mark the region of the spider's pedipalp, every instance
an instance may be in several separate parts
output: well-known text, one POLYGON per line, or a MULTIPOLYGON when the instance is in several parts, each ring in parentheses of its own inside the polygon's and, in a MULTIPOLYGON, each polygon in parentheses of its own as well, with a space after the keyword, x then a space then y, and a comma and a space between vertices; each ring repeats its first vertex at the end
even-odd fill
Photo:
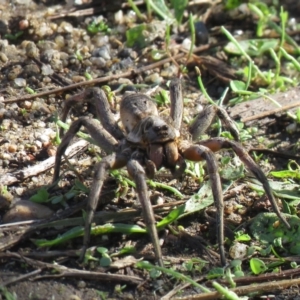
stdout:
POLYGON ((178 130, 180 130, 182 121, 183 111, 183 101, 182 88, 180 79, 173 79, 170 84, 170 98, 171 104, 170 117, 172 118, 173 122, 173 126, 178 130))

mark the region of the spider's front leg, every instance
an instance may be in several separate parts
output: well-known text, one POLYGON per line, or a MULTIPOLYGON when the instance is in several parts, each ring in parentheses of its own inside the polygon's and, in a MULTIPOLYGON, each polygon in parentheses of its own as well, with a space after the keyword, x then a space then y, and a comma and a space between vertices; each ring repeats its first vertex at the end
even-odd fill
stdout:
POLYGON ((111 111, 110 106, 104 91, 96 87, 94 87, 85 89, 83 92, 72 96, 66 101, 62 114, 61 121, 65 122, 68 114, 71 108, 74 104, 84 102, 88 102, 95 106, 97 116, 101 122, 103 126, 113 137, 117 139, 121 139, 124 137, 123 133, 117 124, 111 111))
POLYGON ((56 153, 56 157, 54 169, 54 173, 53 182, 58 181, 60 169, 62 157, 70 142, 82 126, 86 128, 89 133, 100 148, 101 148, 107 153, 111 153, 117 150, 118 145, 118 141, 106 131, 100 123, 96 120, 92 119, 88 117, 82 117, 72 123, 69 129, 63 138, 58 148, 56 153))
MULTIPOLYGON (((79 259, 83 260, 90 238, 91 225, 95 211, 104 181, 106 178, 109 170, 121 168, 125 166, 130 157, 131 152, 125 150, 120 153, 109 155, 96 165, 96 169, 94 176, 90 194, 88 199, 87 216, 85 224, 85 230, 83 250, 79 259)), ((72 124, 63 139, 57 150, 54 170, 53 183, 56 183, 59 178, 59 175, 62 157, 70 142, 83 125, 84 126, 97 144, 100 147, 108 153, 111 153, 119 150, 119 144, 117 140, 106 131, 98 121, 87 117, 82 117, 72 123, 72 124)))
POLYGON ((161 248, 155 224, 155 220, 153 211, 151 206, 150 201, 148 194, 148 190, 146 182, 146 175, 144 170, 140 163, 136 160, 132 159, 127 163, 127 168, 130 176, 133 178, 136 185, 137 195, 138 193, 138 198, 142 206, 143 216, 153 244, 155 255, 156 260, 160 266, 164 266, 162 258, 161 248))
POLYGON ((222 265, 226 265, 226 261, 224 245, 224 210, 223 195, 221 181, 218 171, 218 166, 217 161, 214 154, 208 147, 201 145, 192 145, 185 141, 181 141, 178 146, 179 151, 183 156, 186 159, 193 161, 198 161, 205 160, 207 163, 207 167, 211 184, 213 195, 215 205, 217 209, 217 221, 216 219, 217 227, 217 233, 220 255, 222 265))

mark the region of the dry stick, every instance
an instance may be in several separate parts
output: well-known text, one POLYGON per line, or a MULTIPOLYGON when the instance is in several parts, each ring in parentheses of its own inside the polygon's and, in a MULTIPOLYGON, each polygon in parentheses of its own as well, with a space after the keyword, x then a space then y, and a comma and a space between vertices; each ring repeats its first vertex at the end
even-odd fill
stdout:
POLYGON ((242 118, 241 121, 243 122, 247 122, 262 118, 266 117, 273 114, 287 110, 293 108, 300 106, 300 102, 296 102, 285 106, 264 112, 263 113, 254 115, 254 116, 242 118))
POLYGON ((2 286, 7 286, 11 284, 19 282, 29 278, 38 274, 41 272, 41 269, 36 269, 38 270, 35 270, 29 273, 25 274, 4 282, 0 285, 2 286))
MULTIPOLYGON (((277 288, 278 289, 283 289, 288 287, 294 284, 300 284, 300 279, 281 279, 284 278, 291 278, 300 274, 300 269, 292 269, 290 270, 283 271, 279 273, 269 273, 256 276, 249 276, 237 278, 234 280, 236 284, 245 284, 245 286, 238 287, 231 290, 239 295, 243 295, 248 294, 252 292, 265 292, 272 291, 277 288), (277 280, 274 282, 269 282, 272 280, 277 280), (264 282, 260 284, 256 282, 264 282)), ((211 293, 202 294, 181 298, 181 300, 194 299, 200 300, 213 299, 219 298, 221 296, 216 291, 211 293)), ((222 280, 218 282, 225 285, 227 282, 226 280, 222 280)))
MULTIPOLYGON (((3 230, 13 232, 18 231, 22 231, 22 227, 29 227, 33 230, 37 231, 46 228, 65 227, 69 227, 80 226, 84 225, 84 219, 81 217, 76 217, 68 218, 62 215, 60 218, 53 218, 49 220, 34 220, 15 222, 14 223, 0 224, 0 236, 3 230)), ((102 211, 96 212, 94 219, 95 223, 100 224, 110 223, 117 222, 126 222, 132 220, 141 216, 141 209, 130 209, 128 208, 117 212, 102 211)), ((155 212, 159 213, 163 212, 168 214, 172 209, 172 208, 185 203, 185 201, 174 201, 174 202, 157 205, 152 206, 155 212)), ((78 211, 82 209, 86 204, 83 202, 71 207, 67 210, 74 210, 73 212, 68 214, 69 215, 73 214, 78 211)), ((2 250, 1 247, 2 239, 0 242, 0 251, 2 250)))
MULTIPOLYGON (((4 256, 2 252, 12 247, 22 240, 27 239, 32 234, 45 228, 61 228, 79 226, 84 226, 84 219, 81 217, 69 218, 69 216, 80 210, 87 205, 84 200, 78 204, 65 210, 58 214, 55 214, 51 220, 37 221, 29 221, 6 224, 0 225, 0 235, 5 235, 0 238, 0 258, 4 256), (9 234, 3 234, 9 232, 9 234)), ((110 223, 123 222, 131 221, 141 216, 141 211, 137 209, 128 209, 118 212, 110 212, 100 211, 96 213, 94 219, 95 223, 100 224, 110 223)), ((160 213, 163 209, 154 207, 155 212, 160 213)), ((171 208, 167 210, 164 207, 163 212, 170 212, 171 208)))
MULTIPOLYGON (((74 84, 67 86, 47 91, 35 94, 25 95, 12 99, 6 100, 1 103, 9 103, 20 102, 30 100, 38 97, 42 97, 63 92, 69 90, 76 88, 95 84, 102 83, 121 78, 129 77, 133 75, 137 75, 149 70, 153 69, 170 62, 174 59, 178 59, 182 58, 187 54, 183 53, 180 53, 171 58, 167 58, 146 66, 119 74, 116 74, 98 78, 91 80, 74 84)), ((218 46, 220 43, 215 44, 207 45, 200 46, 194 49, 194 53, 198 52, 202 52, 210 48, 218 46)))
MULTIPOLYGON (((53 167, 55 162, 55 157, 50 157, 44 161, 39 164, 32 167, 28 168, 9 174, 5 174, 1 176, 0 181, 0 185, 6 186, 23 180, 29 177, 31 177, 43 172, 53 167)), ((89 142, 88 142, 84 140, 80 140, 78 141, 73 144, 67 149, 66 154, 69 158, 73 156, 88 146, 89 142)))
POLYGON ((100 281, 109 281, 120 282, 128 284, 137 285, 145 281, 142 278, 133 276, 114 274, 108 274, 100 272, 95 272, 73 269, 69 268, 61 265, 48 263, 24 257, 16 253, 8 253, 13 257, 21 260, 35 268, 40 269, 50 269, 55 270, 61 274, 56 275, 42 276, 36 279, 64 277, 72 277, 84 279, 88 279, 100 281))
MULTIPOLYGON (((296 278, 298 279, 290 279, 272 282, 267 282, 260 284, 251 283, 253 284, 251 285, 243 286, 231 289, 229 290, 233 292, 234 292, 239 296, 246 295, 251 293, 268 292, 274 292, 274 290, 282 290, 287 288, 293 285, 299 285, 300 283, 300 278, 296 278)), ((191 296, 177 298, 173 298, 171 299, 178 300, 212 300, 221 298, 222 296, 220 293, 216 292, 210 292, 212 293, 207 293, 199 294, 191 296)))
POLYGON ((250 148, 248 151, 248 153, 255 152, 267 154, 274 156, 280 157, 288 159, 299 159, 300 157, 300 156, 290 154, 282 152, 272 150, 268 149, 260 148, 250 148))
POLYGON ((138 285, 145 281, 144 280, 144 279, 138 277, 126 275, 116 274, 108 274, 108 273, 88 271, 75 269, 65 267, 52 264, 47 264, 49 269, 50 268, 60 272, 60 274, 58 275, 47 275, 41 276, 35 279, 60 278, 64 277, 94 280, 98 282, 104 281, 115 282, 124 283, 122 284, 138 285))
MULTIPOLYGON (((16 231, 15 232, 15 228, 7 228, 6 231, 7 233, 8 229, 14 234, 10 234, 0 238, 0 257, 2 257, 2 255, 1 251, 5 251, 5 250, 9 249, 21 241, 27 239, 31 235, 36 232, 37 232, 38 228, 50 228, 52 227, 52 223, 56 225, 55 221, 52 222, 47 220, 45 221, 37 224, 36 225, 37 221, 33 224, 28 226, 24 225, 23 226, 19 225, 20 230, 16 231)), ((69 218, 65 221, 69 221, 71 225, 73 222, 79 226, 83 224, 84 224, 84 222, 83 218, 75 218, 75 220, 69 218)), ((58 220, 62 219, 62 214, 57 214, 59 215, 55 215, 54 219, 58 220)), ((71 212, 72 213, 78 209, 76 209, 72 208, 67 210, 71 212)), ((0 233, 3 234, 5 227, 6 224, 3 224, 4 229, 2 227, 0 233)), ((61 225, 66 227, 68 226, 64 224, 64 219, 61 225)), ((15 224, 13 223, 9 226, 14 226, 15 224)), ((102 222, 103 218, 100 221, 98 217, 98 221, 102 222)), ((83 206, 81 203, 78 207, 83 206)), ((65 214, 64 211, 63 214, 65 214)))
MULTIPOLYGON (((191 286, 191 283, 182 283, 184 284, 180 284, 176 286, 170 291, 165 295, 162 298, 161 296, 161 300, 168 300, 172 298, 173 296, 179 292, 183 291, 186 287, 187 288, 191 286)), ((201 279, 197 279, 197 282, 203 279, 204 278, 199 278, 201 279)))
MULTIPOLYGON (((277 288, 277 289, 281 288, 282 289, 286 288, 294 284, 294 282, 289 284, 292 280, 288 279, 284 279, 280 280, 282 278, 291 278, 300 274, 300 269, 292 269, 277 273, 269 273, 256 276, 248 276, 237 278, 234 280, 236 284, 244 284, 245 286, 238 287, 231 290, 240 295, 247 294, 253 292, 265 292, 272 291, 277 288), (276 282, 270 283, 271 280, 277 280, 276 282), (259 285, 258 282, 265 282, 259 285), (272 287, 268 288, 270 284, 272 287), (248 290, 250 286, 250 291, 248 290)), ((180 298, 180 300, 195 299, 199 300, 214 299, 221 297, 216 291, 211 293, 199 294, 197 295, 180 298)), ((185 283, 176 287, 161 299, 170 299, 178 290, 182 290, 190 286, 190 283, 185 283)), ((295 261, 295 257, 285 257, 285 259, 289 259, 289 261, 295 261)), ((219 283, 222 284, 228 284, 227 280, 220 280, 219 283)), ((201 277, 196 280, 196 282, 203 281, 203 277, 201 277)), ((296 279, 296 284, 299 284, 300 279, 296 279)), ((177 299, 176 297, 171 299, 177 299)), ((208 282, 211 283, 211 281, 208 282)))
MULTIPOLYGON (((248 285, 259 282, 265 282, 273 280, 277 280, 279 283, 281 279, 290 278, 300 275, 300 269, 298 268, 296 269, 291 269, 279 272, 280 273, 268 273, 256 276, 248 276, 236 278, 234 280, 236 284, 241 284, 248 285)), ((218 283, 224 284, 228 281, 222 280, 218 283)))

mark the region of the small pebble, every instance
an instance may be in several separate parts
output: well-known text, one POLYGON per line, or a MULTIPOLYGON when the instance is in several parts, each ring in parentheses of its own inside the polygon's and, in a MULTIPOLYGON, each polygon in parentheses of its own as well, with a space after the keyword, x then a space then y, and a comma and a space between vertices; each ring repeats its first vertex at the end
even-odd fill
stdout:
POLYGON ((163 69, 160 74, 163 77, 168 77, 166 78, 175 77, 177 71, 177 67, 174 65, 170 66, 169 66, 163 69))
POLYGON ((111 58, 110 54, 109 47, 105 45, 105 46, 100 47, 93 50, 92 55, 94 57, 101 57, 106 60, 110 60, 111 58))
POLYGON ((45 134, 38 134, 37 137, 37 139, 43 143, 48 143, 50 139, 49 135, 45 134))
POLYGON ((41 69, 43 75, 46 76, 52 75, 54 72, 50 65, 46 64, 43 64, 42 68, 41 69))
POLYGON ((164 200, 163 197, 158 197, 156 203, 157 201, 157 205, 161 205, 164 204, 164 200))
POLYGON ((0 156, 1 159, 6 160, 10 160, 11 159, 11 155, 8 153, 1 153, 0 156))
POLYGON ((73 29, 73 28, 72 24, 67 22, 63 21, 60 25, 57 30, 57 32, 70 33, 72 33, 73 29))
POLYGON ((162 82, 163 80, 163 78, 158 74, 160 73, 154 73, 150 75, 145 78, 145 82, 150 83, 155 83, 157 84, 162 82))
POLYGON ((26 101, 22 102, 22 107, 26 109, 30 109, 32 105, 33 104, 29 101, 26 101))
POLYGON ((38 151, 38 147, 35 145, 31 145, 29 149, 30 149, 30 151, 34 153, 38 151))
POLYGON ((39 182, 39 181, 38 177, 34 176, 31 178, 31 181, 35 183, 39 182))
POLYGON ((7 223, 18 222, 28 220, 44 219, 49 217, 53 215, 53 211, 47 207, 41 204, 25 200, 20 200, 4 215, 3 219, 3 223, 7 223))
POLYGON ((58 47, 61 48, 65 46, 65 40, 63 36, 61 35, 57 35, 55 38, 55 42, 58 47))
POLYGON ((77 287, 82 289, 83 288, 87 287, 86 286, 86 282, 82 280, 79 280, 77 284, 77 287))
POLYGON ((230 248, 229 253, 230 257, 233 259, 241 259, 245 257, 246 257, 247 253, 248 246, 244 244, 237 242, 230 248))
POLYGON ((39 56, 39 51, 35 44, 36 43, 31 42, 28 42, 25 48, 26 54, 29 58, 34 58, 39 56))
POLYGON ((22 144, 18 144, 18 150, 19 152, 24 150, 25 148, 26 147, 22 144))
POLYGON ((19 21, 19 28, 20 30, 24 30, 28 28, 29 26, 29 21, 26 19, 22 19, 24 20, 19 21))
POLYGON ((38 148, 42 148, 42 142, 38 140, 37 140, 34 142, 35 144, 38 148))
POLYGON ((122 24, 124 20, 124 15, 122 10, 120 10, 116 12, 114 16, 115 22, 118 24, 122 24))
POLYGON ((66 300, 80 300, 82 299, 78 296, 76 295, 73 295, 69 296, 70 297, 66 300))
POLYGON ((191 44, 192 43, 190 39, 189 38, 185 38, 182 43, 182 47, 187 50, 190 50, 191 44))
POLYGON ((94 64, 92 65, 98 66, 96 67, 102 68, 106 66, 106 62, 104 58, 100 57, 91 57, 90 61, 94 64))
POLYGON ((14 84, 16 88, 22 88, 26 86, 26 84, 27 84, 25 79, 23 78, 15 78, 14 80, 14 84))
POLYGON ((86 81, 86 78, 84 76, 76 75, 72 77, 72 81, 75 83, 82 82, 86 81))
POLYGON ((297 124, 296 123, 292 123, 290 124, 286 127, 286 131, 290 134, 294 133, 295 132, 297 128, 297 124))
POLYGON ((93 37, 92 42, 95 47, 101 47, 108 44, 109 42, 109 38, 106 34, 105 36, 95 35, 97 36, 93 37))
POLYGON ((24 188, 20 187, 18 188, 16 188, 15 191, 18 196, 22 196, 23 192, 24 192, 24 188))
POLYGON ((56 155, 56 148, 52 146, 50 146, 49 148, 48 146, 47 153, 49 156, 50 157, 52 157, 56 155))
POLYGON ((6 63, 8 60, 8 58, 5 53, 1 52, 0 53, 0 60, 4 63, 6 63))
POLYGON ((46 126, 45 122, 41 121, 38 121, 37 123, 37 127, 41 128, 45 128, 46 126))
POLYGON ((17 150, 17 145, 13 144, 9 144, 8 147, 8 151, 11 153, 15 153, 17 150))

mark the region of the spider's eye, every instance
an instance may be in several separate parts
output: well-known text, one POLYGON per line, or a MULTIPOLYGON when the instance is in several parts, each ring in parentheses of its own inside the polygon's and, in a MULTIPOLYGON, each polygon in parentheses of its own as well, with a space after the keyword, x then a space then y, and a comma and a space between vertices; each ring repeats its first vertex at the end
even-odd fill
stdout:
POLYGON ((153 129, 155 132, 167 131, 168 130, 168 126, 165 124, 166 125, 154 126, 153 129))

